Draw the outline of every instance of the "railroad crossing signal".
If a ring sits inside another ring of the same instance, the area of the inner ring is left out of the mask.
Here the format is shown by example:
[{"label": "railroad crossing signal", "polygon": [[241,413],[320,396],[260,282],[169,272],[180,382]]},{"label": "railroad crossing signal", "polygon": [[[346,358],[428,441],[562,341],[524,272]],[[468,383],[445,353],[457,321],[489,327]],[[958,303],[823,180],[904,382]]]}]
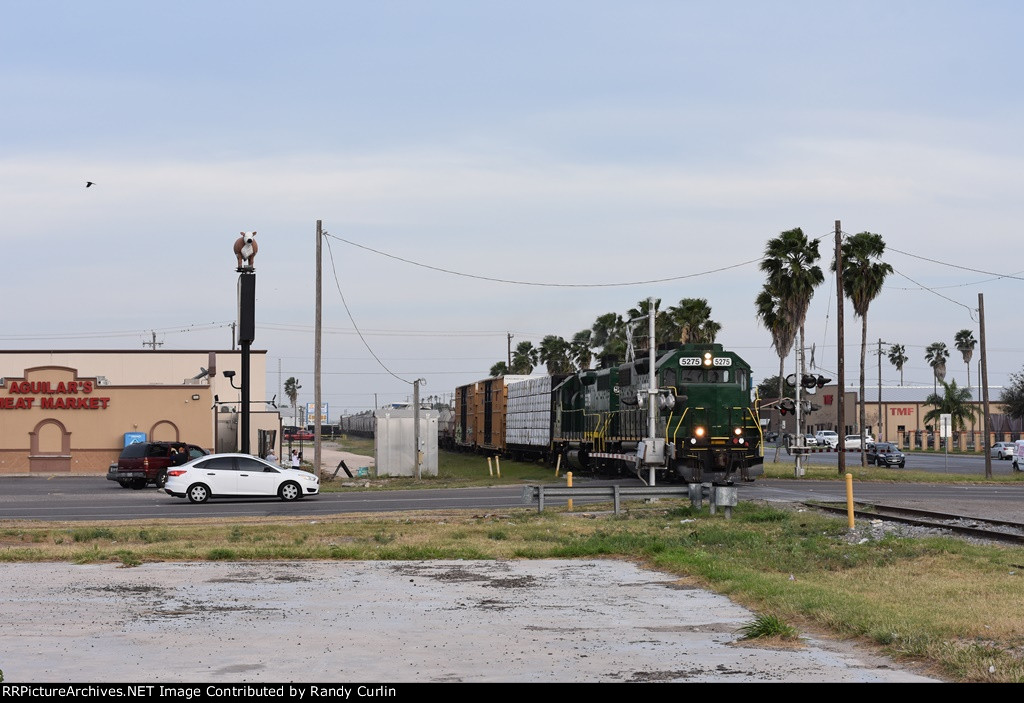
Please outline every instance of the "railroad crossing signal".
[{"label": "railroad crossing signal", "polygon": [[[832,379],[819,375],[809,374],[800,377],[800,383],[803,388],[809,391],[816,389],[820,389],[832,381]],[[785,378],[785,383],[791,387],[795,387],[797,383],[797,374],[790,374]]]}]

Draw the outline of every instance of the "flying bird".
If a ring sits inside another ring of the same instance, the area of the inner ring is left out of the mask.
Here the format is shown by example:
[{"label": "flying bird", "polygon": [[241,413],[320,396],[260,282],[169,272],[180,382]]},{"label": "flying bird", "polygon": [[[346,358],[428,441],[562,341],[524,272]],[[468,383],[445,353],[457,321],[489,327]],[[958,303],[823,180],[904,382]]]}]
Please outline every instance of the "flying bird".
[{"label": "flying bird", "polygon": [[94,185],[94,182],[88,181],[86,183],[86,188],[88,188]]}]

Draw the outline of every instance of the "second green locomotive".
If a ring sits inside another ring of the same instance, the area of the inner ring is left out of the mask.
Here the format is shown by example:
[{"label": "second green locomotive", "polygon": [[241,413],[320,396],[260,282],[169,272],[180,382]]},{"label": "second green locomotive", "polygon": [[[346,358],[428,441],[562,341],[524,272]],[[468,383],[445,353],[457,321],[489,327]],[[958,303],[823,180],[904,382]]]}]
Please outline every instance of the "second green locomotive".
[{"label": "second green locomotive", "polygon": [[[552,392],[552,451],[577,470],[602,474],[644,473],[653,469],[661,480],[724,484],[740,479],[749,481],[763,473],[762,434],[755,407],[751,402],[751,368],[745,361],[719,344],[688,344],[658,353],[655,364],[655,393],[650,393],[650,361],[646,358],[607,368],[583,371],[565,379]],[[654,438],[650,436],[649,403],[657,403]]]}]

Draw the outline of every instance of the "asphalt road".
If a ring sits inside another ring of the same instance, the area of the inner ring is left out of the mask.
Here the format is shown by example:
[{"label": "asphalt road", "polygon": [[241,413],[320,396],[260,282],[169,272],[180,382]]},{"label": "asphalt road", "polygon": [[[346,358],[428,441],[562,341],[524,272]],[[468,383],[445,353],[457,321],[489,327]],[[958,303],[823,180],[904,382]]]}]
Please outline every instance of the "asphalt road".
[{"label": "asphalt road", "polygon": [[[59,476],[55,477],[0,477],[0,520],[84,521],[89,520],[135,520],[297,516],[312,517],[343,513],[457,509],[495,510],[536,506],[524,500],[520,486],[327,493],[288,503],[275,499],[221,499],[198,505],[172,497],[152,487],[142,490],[126,490],[102,477]],[[1024,498],[1024,485],[901,484],[854,483],[855,500],[894,503],[922,507],[960,509],[980,518],[1008,514],[1019,517]],[[791,480],[763,480],[739,485],[739,500],[761,500],[791,502],[810,500],[841,502],[845,500],[845,482],[837,477],[835,481]],[[625,481],[621,485],[639,485],[639,481]],[[577,506],[586,502],[576,499]]]},{"label": "asphalt road", "polygon": [[[980,456],[967,456],[956,454],[941,454],[918,452],[910,452],[906,454],[906,469],[943,473],[985,476],[985,458]],[[838,466],[838,453],[833,451],[814,451],[806,454],[804,459],[805,465]],[[1012,462],[993,458],[991,462],[993,475],[1009,475],[1013,472]],[[846,465],[852,467],[861,465],[862,454],[858,452],[846,452]],[[778,458],[779,463],[792,463],[796,457],[787,451],[785,447],[779,447]],[[775,461],[775,446],[766,447],[766,461]],[[899,468],[892,468],[892,472],[899,472]]]}]

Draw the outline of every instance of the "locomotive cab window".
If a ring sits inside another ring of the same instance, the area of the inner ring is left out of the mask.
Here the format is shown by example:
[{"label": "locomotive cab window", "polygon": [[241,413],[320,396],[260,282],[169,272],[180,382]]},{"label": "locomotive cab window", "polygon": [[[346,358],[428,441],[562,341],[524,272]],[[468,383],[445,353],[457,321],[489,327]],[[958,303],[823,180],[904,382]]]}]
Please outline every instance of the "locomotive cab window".
[{"label": "locomotive cab window", "polygon": [[676,387],[677,383],[677,374],[675,369],[670,368],[662,371],[662,385],[666,387]]},{"label": "locomotive cab window", "polygon": [[693,368],[685,368],[681,370],[682,383],[692,384],[703,383],[704,381],[703,375],[704,373],[701,369]]},{"label": "locomotive cab window", "polygon": [[735,380],[739,385],[741,390],[749,390],[749,375],[746,369],[735,369]]}]

